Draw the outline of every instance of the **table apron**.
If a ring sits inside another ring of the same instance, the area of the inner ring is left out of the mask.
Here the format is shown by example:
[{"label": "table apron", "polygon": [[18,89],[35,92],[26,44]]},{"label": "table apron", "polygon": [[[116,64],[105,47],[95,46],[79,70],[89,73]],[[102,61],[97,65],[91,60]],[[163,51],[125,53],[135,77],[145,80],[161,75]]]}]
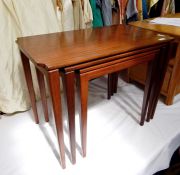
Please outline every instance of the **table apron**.
[{"label": "table apron", "polygon": [[102,64],[79,70],[80,75],[82,76],[86,76],[87,80],[88,80],[92,79],[97,78],[106,74],[107,74],[119,71],[136,65],[139,64],[151,61],[152,60],[157,58],[160,50],[156,50],[156,51],[140,54],[139,54],[129,57],[129,59],[124,61],[120,60],[117,60],[110,62]]},{"label": "table apron", "polygon": [[115,55],[111,55],[94,60],[93,61],[83,62],[76,65],[72,65],[65,67],[62,68],[62,70],[66,71],[64,72],[69,72],[82,69],[97,65],[119,59],[120,61],[120,59],[125,60],[123,59],[128,59],[128,57],[137,55],[138,54],[144,54],[146,53],[155,51],[168,44],[162,43],[164,44],[152,46],[147,48],[143,48],[132,51],[124,52],[125,53],[120,53]]}]

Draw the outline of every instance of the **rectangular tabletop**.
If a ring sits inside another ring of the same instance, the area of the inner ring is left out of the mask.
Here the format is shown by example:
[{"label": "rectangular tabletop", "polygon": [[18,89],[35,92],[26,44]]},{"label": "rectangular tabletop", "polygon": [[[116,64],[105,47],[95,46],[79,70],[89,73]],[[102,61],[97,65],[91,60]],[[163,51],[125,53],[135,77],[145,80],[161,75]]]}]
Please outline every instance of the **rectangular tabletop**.
[{"label": "rectangular tabletop", "polygon": [[49,70],[57,69],[88,62],[106,57],[112,56],[123,53],[127,53],[127,52],[156,45],[165,43],[172,39],[171,37],[159,35],[158,33],[154,32],[144,29],[132,26],[120,25],[115,25],[113,26],[101,28],[80,30],[74,31],[63,32],[34,36],[18,38],[17,42],[21,51],[35,64]]}]

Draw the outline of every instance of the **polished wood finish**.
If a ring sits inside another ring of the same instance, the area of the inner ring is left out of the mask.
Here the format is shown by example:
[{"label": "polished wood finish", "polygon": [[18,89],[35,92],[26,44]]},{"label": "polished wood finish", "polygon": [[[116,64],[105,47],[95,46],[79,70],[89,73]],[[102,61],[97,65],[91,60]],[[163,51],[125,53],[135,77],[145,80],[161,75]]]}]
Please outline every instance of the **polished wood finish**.
[{"label": "polished wood finish", "polygon": [[[151,93],[149,101],[149,105],[150,103],[151,105],[148,109],[146,121],[148,121],[153,118],[155,110],[157,105],[159,93],[162,86],[163,81],[164,79],[165,73],[168,63],[169,59],[166,59],[164,60],[165,57],[169,57],[170,59],[170,54],[167,52],[170,51],[170,48],[166,47],[162,47],[160,53],[159,58],[155,63],[153,71],[153,75],[151,81],[155,82],[152,85],[151,89],[152,89],[150,93]],[[160,72],[162,73],[157,73]]]},{"label": "polished wood finish", "polygon": [[36,66],[36,70],[38,82],[40,91],[41,98],[43,110],[44,112],[45,121],[47,122],[49,121],[48,112],[48,107],[47,103],[46,94],[45,84],[43,72],[42,74],[41,72]]},{"label": "polished wood finish", "polygon": [[[48,84],[50,88],[50,92],[52,99],[53,108],[59,144],[62,167],[65,167],[65,158],[63,134],[63,120],[61,112],[61,107],[60,84],[59,80],[62,72],[63,76],[63,81],[65,85],[65,89],[67,101],[69,122],[70,139],[71,145],[72,162],[75,163],[75,96],[74,91],[75,73],[78,80],[79,95],[81,106],[80,112],[82,151],[82,155],[86,156],[87,124],[88,88],[89,80],[108,74],[114,75],[120,70],[121,70],[138,64],[160,59],[156,55],[162,53],[160,51],[162,47],[167,47],[173,40],[173,38],[168,36],[159,36],[157,33],[132,26],[118,25],[108,27],[75,31],[65,32],[34,36],[19,38],[17,41],[18,45],[26,60],[31,60],[38,69],[46,76]],[[140,117],[142,118],[140,124],[143,125],[146,113],[150,107],[155,108],[149,101],[149,99],[152,95],[151,88],[147,87],[146,93],[151,95],[144,96],[144,103],[148,105],[147,110],[144,104],[142,110],[146,112]],[[116,92],[117,86],[116,82],[117,77],[113,76],[113,85],[111,95]],[[159,82],[150,81],[151,85],[147,84],[147,86],[157,86]],[[26,81],[29,82],[29,77],[26,75]],[[35,99],[31,98],[34,105],[35,103]],[[29,90],[30,98],[33,94]],[[163,60],[168,60],[167,55]],[[149,76],[153,76],[150,73]],[[157,93],[153,95],[159,95]]]},{"label": "polished wood finish", "polygon": [[107,85],[107,99],[110,99],[113,94],[113,82],[112,77],[113,79],[112,74],[108,74]]},{"label": "polished wood finish", "polygon": [[[173,99],[176,94],[180,93],[180,27],[165,25],[150,23],[151,18],[147,20],[143,21],[139,21],[130,23],[130,25],[135,26],[142,28],[147,29],[165,34],[171,35],[172,36],[176,38],[175,42],[178,44],[177,48],[177,52],[174,51],[174,55],[173,53],[171,60],[169,62],[165,77],[161,91],[161,95],[162,94],[166,97],[165,100],[165,104],[169,105],[173,104]],[[147,64],[143,64],[129,69],[128,75],[130,80],[134,80],[140,83],[144,84],[145,82],[145,75],[147,67]],[[165,16],[167,17],[171,17],[180,18],[180,13],[176,13],[178,14],[172,14]]]},{"label": "polished wood finish", "polygon": [[[101,28],[71,31],[34,36],[18,38],[17,43],[19,44],[19,48],[28,56],[31,61],[41,67],[43,67],[48,70],[52,70],[57,68],[61,68],[74,65],[78,65],[85,62],[88,62],[116,55],[120,53],[124,53],[141,48],[146,48],[151,45],[156,45],[158,39],[163,38],[157,34],[143,29],[130,26],[120,25],[114,26]],[[160,39],[158,43],[164,43],[164,41]],[[147,37],[151,38],[151,40],[147,40]]]},{"label": "polished wood finish", "polygon": [[[59,92],[60,92],[59,72],[59,70],[47,71],[38,66],[36,66],[36,70],[40,92],[41,97],[42,101],[42,105],[46,121],[49,121],[48,115],[48,111],[46,95],[45,87],[44,76],[45,75],[49,84],[50,93],[52,101],[54,115],[56,127],[57,135],[60,151],[60,157],[62,168],[66,168],[65,161],[65,154],[63,128],[62,118],[61,109],[61,100]],[[25,75],[26,80],[30,96],[31,103],[33,112],[34,113],[35,121],[38,125],[39,121],[38,114],[36,104],[35,94],[33,86],[32,76],[28,57],[21,51],[21,57]]]},{"label": "polished wood finish", "polygon": [[28,59],[21,51],[21,58],[24,71],[25,76],[28,89],[30,95],[30,99],[32,108],[34,115],[35,121],[38,125],[39,121],[38,114],[36,104],[36,98],[34,89],[33,84],[32,76],[31,73],[30,64]]},{"label": "polished wood finish", "polygon": [[[152,81],[153,79],[152,75],[153,76],[152,72],[155,71],[160,75],[161,79],[163,79],[164,74],[157,71],[157,67],[155,63],[156,62],[160,60],[158,59],[164,57],[164,60],[160,59],[163,67],[165,71],[165,69],[167,65],[168,56],[163,55],[160,50],[154,50],[156,51],[147,52],[146,55],[142,54],[138,54],[128,57],[129,60],[123,61],[116,60],[112,61],[107,64],[104,63],[93,66],[79,70],[78,76],[79,80],[79,85],[77,85],[81,88],[79,90],[81,106],[80,116],[81,120],[81,132],[82,152],[82,156],[86,156],[87,134],[87,113],[88,91],[88,82],[92,79],[108,74],[110,75],[110,78],[115,77],[113,74],[114,72],[117,76],[117,71],[139,64],[143,62],[149,62],[150,60],[149,73],[148,71],[147,81],[145,89],[145,94],[143,99],[143,103],[140,122],[140,125],[144,125],[145,117],[146,119],[147,109],[151,111],[155,111],[156,105],[156,103],[155,103],[149,102],[149,97],[155,101],[152,102],[155,102],[158,98],[159,94],[158,87],[162,86],[161,85],[158,81]],[[154,87],[156,91],[151,92],[151,87]],[[151,118],[152,117],[152,113],[149,114]],[[165,47],[167,51],[168,51],[168,47]],[[110,90],[114,90],[113,86]],[[133,57],[134,59],[131,58]],[[159,63],[158,66],[160,65]]]},{"label": "polished wood finish", "polygon": [[[150,97],[154,96],[153,100],[152,98],[150,99],[152,99],[152,104],[151,101],[149,102],[150,104],[151,102],[152,106],[153,107],[148,109],[147,117],[147,121],[149,121],[149,119],[153,119],[154,115],[158,100],[159,93],[161,89],[164,79],[168,64],[168,60],[169,61],[171,54],[171,49],[170,47],[172,46],[167,46],[169,47],[165,47],[161,48],[161,53],[159,57],[160,57],[159,62],[158,61],[156,68],[157,66],[157,71],[154,72],[156,72],[160,71],[161,73],[162,74],[157,74],[155,75],[156,79],[156,81],[155,81],[158,85],[157,86],[153,86],[155,90],[153,92],[155,93]],[[169,59],[167,59],[164,60],[165,57],[168,57]],[[154,79],[152,80],[154,81]]]},{"label": "polished wood finish", "polygon": [[[145,116],[146,118],[146,113],[148,108],[149,102],[148,100],[150,96],[152,85],[154,83],[152,83],[154,76],[153,78],[153,73],[155,70],[156,63],[156,59],[151,61],[148,64],[148,68],[146,81],[145,85],[146,84],[144,92],[143,105],[141,113],[141,116],[140,125],[143,125],[144,124]],[[152,93],[151,96],[152,98]]]},{"label": "polished wood finish", "polygon": [[[180,28],[175,26],[168,25],[164,25],[152,23],[149,22],[153,19],[148,19],[143,21],[139,21],[128,23],[131,25],[142,28],[158,32],[158,33],[162,33],[170,35],[173,35],[175,37],[180,37]],[[180,18],[180,13],[175,13],[177,14],[170,14],[166,16],[163,17],[176,18]]]},{"label": "polished wood finish", "polygon": [[119,72],[115,72],[111,74],[108,74],[108,84],[107,82],[108,85],[107,90],[108,88],[107,95],[107,99],[110,99],[112,95],[113,97],[114,93],[117,93],[118,77]]},{"label": "polished wood finish", "polygon": [[86,78],[87,77],[82,75],[78,77],[79,79],[78,81],[79,85],[78,83],[80,98],[80,102],[81,106],[80,111],[81,109],[80,114],[80,124],[81,138],[82,152],[82,156],[85,157],[86,155],[87,132],[87,114],[88,98],[88,79]]},{"label": "polished wood finish", "polygon": [[67,105],[68,115],[69,128],[70,132],[69,134],[70,136],[70,140],[71,156],[71,160],[74,165],[76,162],[76,153],[75,130],[75,95],[74,82],[75,74],[72,70],[72,72],[65,73],[62,73],[63,82],[65,91],[64,92],[65,100]]},{"label": "polished wood finish", "polygon": [[61,108],[61,104],[60,89],[59,72],[59,70],[57,69],[55,70],[49,71],[47,77],[48,83],[49,81],[49,86],[50,92],[52,103],[54,114],[55,121],[57,133],[57,136],[60,149],[60,155],[62,168],[65,168],[65,148],[64,143],[63,126],[62,113]]}]

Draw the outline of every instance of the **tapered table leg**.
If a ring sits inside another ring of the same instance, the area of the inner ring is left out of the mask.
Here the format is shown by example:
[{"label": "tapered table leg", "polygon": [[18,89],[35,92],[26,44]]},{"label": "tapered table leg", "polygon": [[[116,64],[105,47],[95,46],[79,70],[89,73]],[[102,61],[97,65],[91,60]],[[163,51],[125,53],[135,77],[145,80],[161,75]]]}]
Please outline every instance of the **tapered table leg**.
[{"label": "tapered table leg", "polygon": [[107,90],[108,88],[107,93],[107,99],[110,99],[112,94],[112,83],[113,85],[112,80],[112,74],[108,74],[108,81],[107,86],[108,84]]},{"label": "tapered table leg", "polygon": [[64,92],[66,97],[66,101],[68,110],[68,115],[69,127],[70,141],[71,155],[72,163],[75,164],[76,162],[76,153],[75,136],[75,92],[74,88],[75,84],[74,78],[75,80],[75,76],[74,72],[68,72],[67,74],[66,72],[63,78],[63,80],[65,87],[65,92]]},{"label": "tapered table leg", "polygon": [[161,60],[163,61],[160,61],[160,66],[159,64],[160,69],[158,70],[160,70],[159,77],[159,83],[157,85],[155,97],[157,97],[154,100],[152,109],[149,114],[149,116],[152,120],[153,119],[156,108],[158,102],[158,98],[160,94],[160,91],[162,87],[165,75],[167,69],[168,63],[170,56],[170,55],[167,51],[171,52],[169,51],[171,50],[167,48],[169,47],[164,47],[163,49],[162,47],[161,56]]},{"label": "tapered table leg", "polygon": [[87,113],[88,97],[88,81],[85,76],[81,75],[80,75],[78,79],[79,95],[80,99],[79,99],[81,107],[80,116],[80,122],[81,136],[82,152],[82,156],[85,157],[86,155],[87,136]]},{"label": "tapered table leg", "polygon": [[108,74],[108,92],[107,99],[108,99],[112,98],[110,97],[113,96],[114,93],[117,93],[117,89],[118,79],[118,73],[120,72],[113,72],[115,73]]},{"label": "tapered table leg", "polygon": [[149,122],[150,120],[150,116],[149,114],[153,107],[153,101],[154,101],[156,97],[155,97],[157,85],[159,83],[158,80],[158,72],[159,74],[158,68],[158,64],[159,60],[156,60],[155,64],[156,63],[153,67],[154,67],[153,70],[152,80],[151,85],[151,89],[150,94],[148,107],[146,117],[146,121]]},{"label": "tapered table leg", "polygon": [[156,108],[158,100],[159,94],[160,96],[160,91],[162,86],[166,71],[166,70],[168,63],[170,55],[169,56],[168,50],[170,53],[169,47],[168,49],[169,45],[168,47],[164,47],[161,49],[160,56],[159,60],[157,64],[157,72],[156,77],[153,84],[153,88],[151,96],[150,102],[152,106],[152,107],[148,109],[147,116],[147,121],[148,121],[153,118]]},{"label": "tapered table leg", "polygon": [[113,79],[113,93],[117,93],[117,89],[118,81],[118,76],[119,72],[114,72],[113,75],[114,79],[113,77],[114,81]]},{"label": "tapered table leg", "polygon": [[49,121],[48,112],[48,108],[46,94],[45,84],[44,77],[43,73],[37,68],[36,69],[37,76],[40,92],[41,98],[43,110],[44,112],[45,121],[47,122]]},{"label": "tapered table leg", "polygon": [[59,80],[60,76],[58,68],[57,70],[49,71],[47,76],[48,80],[49,88],[50,88],[50,92],[52,103],[54,115],[56,128],[57,132],[57,136],[60,150],[60,156],[61,160],[62,168],[65,168],[65,147],[64,142],[63,125],[62,111],[61,104],[60,87],[60,82]]},{"label": "tapered table leg", "polygon": [[149,98],[151,90],[153,78],[153,75],[152,77],[154,69],[152,68],[155,66],[153,66],[155,63],[154,59],[152,62],[151,60],[148,64],[148,67],[147,72],[145,86],[144,93],[143,102],[141,114],[140,125],[144,125],[144,123],[146,116],[149,103]]},{"label": "tapered table leg", "polygon": [[39,122],[37,109],[36,104],[36,99],[33,85],[32,76],[30,66],[29,60],[21,51],[21,56],[23,68],[24,69],[25,77],[29,93],[31,103],[33,112],[34,114],[35,121],[38,125]]}]

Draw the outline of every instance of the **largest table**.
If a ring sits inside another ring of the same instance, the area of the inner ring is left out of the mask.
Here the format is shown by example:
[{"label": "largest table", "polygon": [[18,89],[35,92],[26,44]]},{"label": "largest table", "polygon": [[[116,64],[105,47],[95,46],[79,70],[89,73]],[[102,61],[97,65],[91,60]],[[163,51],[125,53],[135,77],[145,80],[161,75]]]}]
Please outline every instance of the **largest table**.
[{"label": "largest table", "polygon": [[[141,63],[148,62],[149,66],[142,108],[140,124],[143,125],[146,115],[153,116],[155,110],[160,89],[162,83],[170,53],[169,51],[173,37],[159,35],[158,33],[131,26],[119,25],[115,26],[92,29],[81,30],[56,33],[34,36],[18,38],[17,42],[19,46],[27,84],[29,91],[32,107],[35,117],[36,122],[38,123],[38,117],[35,99],[35,95],[33,86],[29,60],[35,65],[43,104],[46,121],[48,121],[47,103],[45,95],[44,74],[47,79],[49,86],[57,132],[58,141],[60,149],[60,156],[63,169],[65,166],[65,154],[63,130],[63,125],[61,101],[60,86],[60,78],[62,74],[65,87],[64,92],[66,92],[69,121],[70,138],[72,159],[73,164],[76,160],[75,147],[75,93],[74,87],[76,74],[80,79],[79,85],[81,88],[81,124],[82,128],[81,133],[83,156],[86,156],[86,141],[87,119],[87,106],[88,80],[99,77],[105,74],[110,74],[119,70],[127,68]],[[82,89],[84,87],[87,89]]]}]

